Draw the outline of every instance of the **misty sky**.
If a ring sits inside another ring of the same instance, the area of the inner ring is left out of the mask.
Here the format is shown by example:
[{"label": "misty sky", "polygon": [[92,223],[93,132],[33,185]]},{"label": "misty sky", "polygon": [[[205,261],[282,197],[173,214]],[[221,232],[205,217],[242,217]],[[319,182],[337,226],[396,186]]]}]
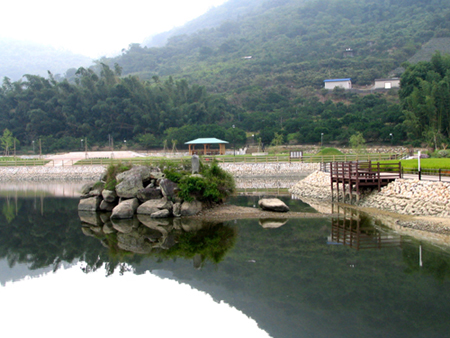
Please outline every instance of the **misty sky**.
[{"label": "misty sky", "polygon": [[47,0],[14,0],[2,4],[2,18],[0,22],[0,38],[7,38],[37,42],[41,44],[50,45],[94,58],[119,52],[123,48],[127,48],[130,43],[141,43],[145,37],[169,30],[174,27],[180,26],[204,13],[212,7],[222,4],[228,0],[193,0],[189,1],[181,0],[129,0],[125,1],[105,0],[79,0],[75,1]]}]

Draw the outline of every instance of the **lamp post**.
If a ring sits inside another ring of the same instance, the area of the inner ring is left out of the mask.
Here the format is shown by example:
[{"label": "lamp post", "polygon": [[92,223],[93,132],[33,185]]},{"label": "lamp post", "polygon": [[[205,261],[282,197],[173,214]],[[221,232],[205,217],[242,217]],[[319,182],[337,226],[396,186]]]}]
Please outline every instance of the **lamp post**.
[{"label": "lamp post", "polygon": [[33,154],[35,154],[35,142],[33,139],[32,144],[33,150]]},{"label": "lamp post", "polygon": [[390,135],[391,147],[393,143],[393,134],[391,133],[390,132],[389,137]]},{"label": "lamp post", "polygon": [[321,147],[323,147],[323,137],[324,133],[321,133]]},{"label": "lamp post", "polygon": [[83,141],[85,140],[81,139],[81,150],[83,150]]},{"label": "lamp post", "polygon": [[233,131],[233,143],[234,155],[235,157],[235,132],[234,128],[235,130],[235,125],[232,125]]}]

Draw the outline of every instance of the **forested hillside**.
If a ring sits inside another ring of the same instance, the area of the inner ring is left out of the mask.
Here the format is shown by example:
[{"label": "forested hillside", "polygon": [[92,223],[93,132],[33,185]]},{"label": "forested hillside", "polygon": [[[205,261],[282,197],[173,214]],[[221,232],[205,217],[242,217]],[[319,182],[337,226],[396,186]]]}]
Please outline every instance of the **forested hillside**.
[{"label": "forested hillside", "polygon": [[[402,91],[399,98],[397,91],[358,94],[342,90],[321,90],[325,78],[350,77],[353,83],[363,88],[376,78],[383,77],[407,60],[432,38],[450,37],[450,5],[447,1],[401,0],[372,1],[334,0],[280,0],[276,1],[250,0],[231,0],[224,5],[234,7],[234,11],[220,10],[227,13],[227,21],[192,34],[171,37],[165,47],[149,48],[133,44],[118,58],[98,60],[96,67],[79,69],[63,81],[28,74],[22,82],[5,79],[0,92],[0,132],[8,128],[24,148],[29,147],[33,140],[42,139],[46,151],[79,149],[81,138],[88,138],[90,145],[106,145],[112,136],[117,148],[124,145],[144,148],[178,145],[197,137],[216,137],[241,144],[245,143],[245,132],[266,144],[305,143],[320,143],[322,134],[324,143],[347,144],[352,135],[361,132],[367,142],[418,145],[422,142],[448,143],[447,116],[442,113],[447,101],[437,99],[436,89],[443,92],[448,84],[447,56],[440,56],[439,69],[428,61],[418,68],[407,68],[401,85],[408,83],[409,92]],[[416,86],[426,86],[408,75],[423,70],[420,78],[433,84],[413,99],[410,95]],[[437,111],[441,115],[429,132],[429,125],[436,122],[436,117],[423,117]],[[207,16],[200,18],[214,25],[220,22],[220,16],[209,20]],[[420,112],[416,108],[416,103],[427,104]],[[352,48],[353,55],[344,54],[347,48]]]},{"label": "forested hillside", "polygon": [[[171,37],[164,48],[142,48],[138,45],[133,45],[121,56],[109,61],[111,66],[116,63],[123,67],[124,74],[137,73],[143,79],[150,79],[153,75],[187,77],[213,91],[251,95],[263,88],[285,87],[295,94],[295,89],[307,86],[321,87],[325,78],[351,77],[354,84],[365,85],[372,83],[375,78],[383,77],[413,55],[423,44],[433,37],[450,36],[450,6],[448,1],[404,0],[377,1],[369,0],[281,0],[275,1],[251,0],[231,0],[223,6],[241,9],[245,15],[224,21],[218,27],[200,30],[194,34]],[[354,50],[354,57],[343,57],[347,48]],[[252,59],[242,59],[250,55]]]}]

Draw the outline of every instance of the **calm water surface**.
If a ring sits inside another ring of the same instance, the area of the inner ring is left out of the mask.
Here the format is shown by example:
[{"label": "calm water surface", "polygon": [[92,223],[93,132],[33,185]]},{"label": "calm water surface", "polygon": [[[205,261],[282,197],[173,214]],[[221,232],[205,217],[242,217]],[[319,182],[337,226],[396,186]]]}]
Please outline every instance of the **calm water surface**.
[{"label": "calm water surface", "polygon": [[[446,337],[450,331],[450,250],[394,233],[364,216],[348,213],[351,217],[336,219],[315,218],[284,221],[273,220],[269,225],[258,220],[239,220],[223,223],[211,223],[159,221],[143,218],[127,222],[111,223],[105,215],[77,214],[77,198],[55,197],[50,193],[41,194],[35,188],[34,193],[16,192],[11,188],[3,188],[0,203],[0,286],[2,337],[21,337],[45,333],[47,337],[66,336],[103,336],[122,337],[126,335],[180,337]],[[297,211],[311,211],[311,207],[300,201],[287,201]],[[238,196],[230,202],[252,206],[253,198]]]}]

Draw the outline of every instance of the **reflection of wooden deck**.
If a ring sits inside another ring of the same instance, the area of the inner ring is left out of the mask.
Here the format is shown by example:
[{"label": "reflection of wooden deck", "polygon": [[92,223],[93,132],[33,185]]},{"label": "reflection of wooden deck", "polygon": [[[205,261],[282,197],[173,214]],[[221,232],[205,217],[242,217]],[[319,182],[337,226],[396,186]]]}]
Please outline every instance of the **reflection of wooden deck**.
[{"label": "reflection of wooden deck", "polygon": [[386,185],[398,178],[401,178],[401,163],[390,163],[386,164],[378,162],[374,163],[370,162],[340,162],[330,163],[331,192],[333,196],[334,183],[336,184],[338,200],[340,194],[339,187],[341,183],[344,199],[347,194],[352,197],[353,192],[356,192],[358,199],[360,195],[360,188],[377,188],[380,192],[381,187]]},{"label": "reflection of wooden deck", "polygon": [[361,217],[358,213],[355,214],[344,212],[343,217],[332,218],[332,225],[331,234],[329,238],[329,244],[340,244],[351,247],[357,250],[368,249],[378,249],[401,246],[401,237],[395,234],[384,233],[370,225],[365,225]]}]

